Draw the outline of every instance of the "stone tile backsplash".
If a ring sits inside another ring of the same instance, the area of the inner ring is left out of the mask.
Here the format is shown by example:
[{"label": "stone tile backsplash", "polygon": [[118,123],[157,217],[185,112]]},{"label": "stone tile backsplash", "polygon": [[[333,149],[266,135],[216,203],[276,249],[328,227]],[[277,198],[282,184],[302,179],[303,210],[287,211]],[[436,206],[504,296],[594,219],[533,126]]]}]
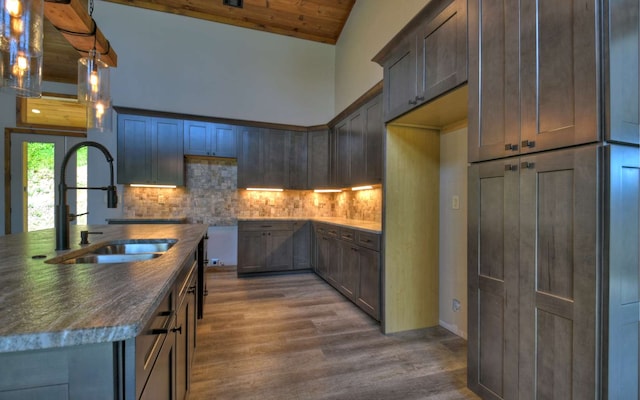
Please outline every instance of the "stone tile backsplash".
[{"label": "stone tile backsplash", "polygon": [[235,225],[238,217],[339,217],[377,222],[381,222],[382,210],[382,190],[378,188],[356,192],[328,193],[315,193],[311,191],[257,192],[237,189],[237,162],[231,159],[189,159],[186,163],[186,186],[174,189],[144,188],[134,188],[125,186],[123,197],[124,217],[156,218],[186,217],[190,222],[207,224],[213,226],[224,226]]}]

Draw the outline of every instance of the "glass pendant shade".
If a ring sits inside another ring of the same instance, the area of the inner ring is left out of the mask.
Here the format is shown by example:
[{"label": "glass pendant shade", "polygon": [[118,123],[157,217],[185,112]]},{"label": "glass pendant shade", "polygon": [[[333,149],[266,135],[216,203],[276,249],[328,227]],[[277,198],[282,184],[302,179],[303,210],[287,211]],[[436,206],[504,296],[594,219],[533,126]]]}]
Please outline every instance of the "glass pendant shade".
[{"label": "glass pendant shade", "polygon": [[43,42],[43,20],[44,4],[43,0],[0,0],[0,55],[2,79],[0,86],[15,89],[17,95],[21,97],[39,97],[41,93]]},{"label": "glass pendant shade", "polygon": [[100,60],[100,54],[94,49],[89,51],[88,56],[80,58],[78,62],[78,101],[81,103],[96,103],[101,102],[103,105],[110,104],[110,73],[108,65],[104,62]]},{"label": "glass pendant shade", "polygon": [[98,130],[102,132],[112,130],[112,109],[109,102],[105,102],[100,101],[93,103],[87,103],[87,129],[94,129]]}]

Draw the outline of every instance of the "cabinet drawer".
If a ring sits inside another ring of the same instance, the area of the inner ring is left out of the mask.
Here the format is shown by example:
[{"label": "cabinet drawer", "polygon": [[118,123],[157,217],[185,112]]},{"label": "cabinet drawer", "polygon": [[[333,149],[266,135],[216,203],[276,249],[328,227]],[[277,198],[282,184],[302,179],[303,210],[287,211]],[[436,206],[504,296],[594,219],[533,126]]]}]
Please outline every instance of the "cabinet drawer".
[{"label": "cabinet drawer", "polygon": [[239,231],[271,231],[269,230],[278,231],[293,231],[293,223],[289,221],[258,221],[260,222],[252,221],[239,221],[238,226]]},{"label": "cabinet drawer", "polygon": [[375,233],[368,232],[362,231],[356,231],[356,240],[357,244],[363,247],[371,249],[376,251],[380,251],[380,235]]},{"label": "cabinet drawer", "polygon": [[356,234],[354,230],[353,229],[345,228],[340,228],[340,239],[346,241],[350,242],[354,242],[355,240]]},{"label": "cabinet drawer", "polygon": [[196,274],[197,266],[197,260],[190,265],[184,267],[182,272],[180,276],[177,281],[177,303],[178,307],[181,304],[187,293],[192,293],[196,290],[196,286],[191,286],[193,278]]}]

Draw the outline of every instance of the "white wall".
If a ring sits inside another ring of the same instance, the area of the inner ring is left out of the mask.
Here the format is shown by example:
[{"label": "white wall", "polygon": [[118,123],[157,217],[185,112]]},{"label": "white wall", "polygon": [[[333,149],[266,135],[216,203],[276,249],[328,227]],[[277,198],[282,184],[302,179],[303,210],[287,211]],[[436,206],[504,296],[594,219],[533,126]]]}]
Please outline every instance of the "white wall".
[{"label": "white wall", "polygon": [[96,2],[94,18],[118,54],[118,67],[112,71],[111,82],[112,97],[114,105],[200,115],[300,125],[313,125],[327,123],[334,115],[334,46],[196,19],[105,2]]},{"label": "white wall", "polygon": [[336,53],[335,72],[335,114],[339,113],[383,78],[383,70],[379,65],[371,60],[430,0],[362,0],[356,2],[345,25],[335,48]]},{"label": "white wall", "polygon": [[[441,131],[440,140],[440,214],[439,236],[440,240],[439,255],[439,313],[440,325],[465,338],[467,337],[467,316],[468,310],[467,289],[467,126]],[[461,305],[460,311],[454,312],[452,308],[453,299],[459,300]],[[452,199],[454,195],[459,197],[459,209],[452,209]]]}]

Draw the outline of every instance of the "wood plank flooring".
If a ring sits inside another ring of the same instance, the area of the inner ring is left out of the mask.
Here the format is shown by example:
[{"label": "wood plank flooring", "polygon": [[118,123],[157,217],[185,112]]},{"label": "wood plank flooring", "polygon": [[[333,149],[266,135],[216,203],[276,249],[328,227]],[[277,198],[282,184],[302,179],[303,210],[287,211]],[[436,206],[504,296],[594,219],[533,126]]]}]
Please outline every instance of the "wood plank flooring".
[{"label": "wood plank flooring", "polygon": [[382,335],[377,323],[313,273],[245,278],[238,279],[234,270],[230,272],[207,272],[206,276],[208,289],[203,320],[199,320],[197,345],[189,400],[212,399],[308,400],[325,399],[373,400],[402,399],[478,399],[466,387],[466,341],[439,327],[393,335]]}]

